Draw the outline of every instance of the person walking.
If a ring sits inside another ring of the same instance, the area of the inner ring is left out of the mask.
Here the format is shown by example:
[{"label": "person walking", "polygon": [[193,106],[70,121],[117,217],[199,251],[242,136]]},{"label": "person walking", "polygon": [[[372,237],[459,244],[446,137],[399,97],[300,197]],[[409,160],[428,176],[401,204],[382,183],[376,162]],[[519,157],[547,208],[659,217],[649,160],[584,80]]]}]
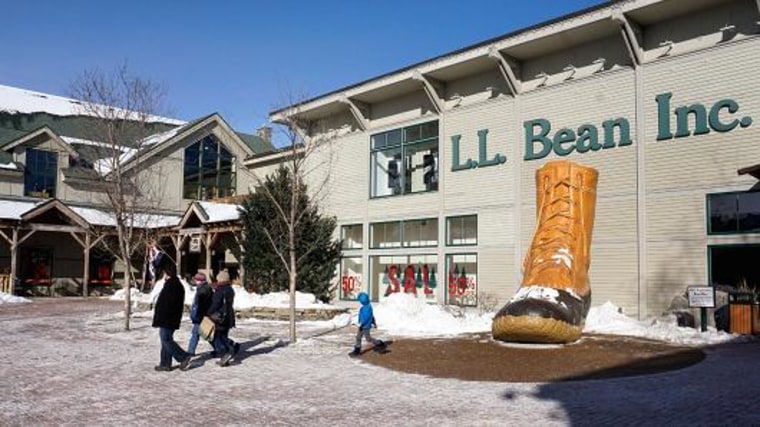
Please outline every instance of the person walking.
[{"label": "person walking", "polygon": [[180,371],[188,369],[191,358],[190,354],[184,351],[174,340],[174,332],[179,329],[184,307],[184,288],[176,274],[176,266],[170,262],[163,264],[164,278],[164,284],[158,296],[154,312],[152,326],[159,328],[159,335],[161,344],[160,363],[153,368],[157,371],[172,371],[172,357],[180,363]]},{"label": "person walking", "polygon": [[353,350],[353,351],[348,354],[353,357],[361,355],[361,351],[362,339],[364,338],[373,344],[375,350],[382,353],[386,351],[386,344],[381,340],[372,338],[370,332],[373,326],[376,327],[376,324],[371,303],[368,295],[365,291],[358,294],[358,300],[362,305],[359,311],[358,322],[358,329]]},{"label": "person walking", "polygon": [[209,284],[204,273],[199,272],[193,277],[196,287],[196,291],[192,306],[191,305],[190,315],[193,325],[187,351],[191,356],[195,356],[197,345],[199,341],[199,327],[202,320],[211,305],[213,294],[213,290]]},{"label": "person walking", "polygon": [[233,309],[235,293],[231,286],[229,274],[225,271],[221,271],[217,276],[211,303],[207,315],[215,322],[215,335],[212,343],[216,355],[220,357],[218,364],[221,366],[228,366],[234,355],[237,345],[230,341],[228,334],[230,329],[235,327],[235,313]]}]

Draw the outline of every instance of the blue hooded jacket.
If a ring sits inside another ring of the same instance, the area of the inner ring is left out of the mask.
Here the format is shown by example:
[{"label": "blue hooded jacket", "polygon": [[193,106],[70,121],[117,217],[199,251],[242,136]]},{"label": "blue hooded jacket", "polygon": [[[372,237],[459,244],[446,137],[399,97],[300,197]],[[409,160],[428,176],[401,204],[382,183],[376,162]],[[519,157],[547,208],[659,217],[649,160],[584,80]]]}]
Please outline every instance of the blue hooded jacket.
[{"label": "blue hooded jacket", "polygon": [[359,311],[359,317],[358,321],[360,329],[371,329],[374,323],[374,318],[372,306],[370,302],[368,294],[362,291],[358,296],[358,300],[362,305]]}]

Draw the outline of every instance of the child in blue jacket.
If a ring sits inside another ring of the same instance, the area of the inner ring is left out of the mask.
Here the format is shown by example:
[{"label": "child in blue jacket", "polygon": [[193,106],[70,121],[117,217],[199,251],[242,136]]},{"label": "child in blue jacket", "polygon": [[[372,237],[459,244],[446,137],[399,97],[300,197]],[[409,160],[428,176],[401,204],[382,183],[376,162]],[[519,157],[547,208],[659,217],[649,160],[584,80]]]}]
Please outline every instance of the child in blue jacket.
[{"label": "child in blue jacket", "polygon": [[367,293],[361,292],[358,296],[358,300],[362,305],[359,311],[358,328],[356,339],[353,351],[348,355],[353,356],[357,356],[361,354],[361,346],[363,337],[374,345],[374,348],[378,351],[382,352],[385,348],[385,344],[382,340],[371,338],[370,331],[373,326],[376,327],[372,306]]}]

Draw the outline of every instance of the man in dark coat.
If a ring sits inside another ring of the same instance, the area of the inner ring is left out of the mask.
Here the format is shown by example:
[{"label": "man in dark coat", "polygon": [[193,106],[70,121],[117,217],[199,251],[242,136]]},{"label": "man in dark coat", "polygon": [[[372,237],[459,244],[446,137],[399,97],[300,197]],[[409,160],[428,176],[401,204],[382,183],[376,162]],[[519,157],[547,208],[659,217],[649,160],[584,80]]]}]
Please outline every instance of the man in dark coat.
[{"label": "man in dark coat", "polygon": [[218,363],[221,366],[227,366],[231,361],[235,351],[235,345],[229,339],[228,335],[231,328],[235,327],[235,313],[233,308],[235,293],[231,286],[229,274],[224,270],[217,275],[217,281],[214,287],[214,292],[212,297],[212,301],[207,314],[215,323],[215,335],[212,343],[215,353],[222,358]]},{"label": "man in dark coat", "polygon": [[173,263],[168,263],[162,267],[165,274],[163,287],[159,294],[155,307],[152,326],[159,328],[159,334],[161,343],[160,364],[154,367],[156,371],[171,371],[172,357],[180,363],[180,369],[184,371],[189,367],[191,356],[180,347],[174,340],[173,336],[175,331],[179,329],[184,307],[184,288],[176,274],[176,268]]}]

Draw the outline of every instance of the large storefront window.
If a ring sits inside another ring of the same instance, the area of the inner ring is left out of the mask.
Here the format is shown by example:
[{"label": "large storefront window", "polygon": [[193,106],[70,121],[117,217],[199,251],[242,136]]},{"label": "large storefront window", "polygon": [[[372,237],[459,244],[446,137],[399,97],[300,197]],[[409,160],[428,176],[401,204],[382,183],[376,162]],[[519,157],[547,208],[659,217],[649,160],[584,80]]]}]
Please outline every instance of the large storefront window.
[{"label": "large storefront window", "polygon": [[477,306],[477,254],[451,254],[446,256],[447,274],[446,300],[447,304],[463,306]]},{"label": "large storefront window", "polygon": [[341,273],[339,291],[339,297],[343,300],[353,300],[357,299],[359,293],[363,291],[368,293],[368,288],[363,279],[363,262],[360,256],[354,257],[345,257],[341,259],[341,264],[340,268]]},{"label": "large storefront window", "polygon": [[376,300],[381,296],[386,297],[394,293],[408,293],[427,300],[435,301],[435,291],[439,284],[438,267],[438,256],[430,254],[417,255],[370,256],[372,297]]},{"label": "large storefront window", "polygon": [[438,191],[438,122],[434,121],[378,134],[371,136],[371,198],[432,191]]},{"label": "large storefront window", "polygon": [[212,134],[185,148],[184,165],[184,183],[183,194],[186,199],[204,200],[231,196],[235,194],[235,175],[234,158],[231,154]]},{"label": "large storefront window", "polygon": [[449,217],[446,220],[446,229],[447,239],[446,244],[450,246],[477,245],[477,215]]},{"label": "large storefront window", "polygon": [[49,151],[27,148],[25,153],[24,190],[24,196],[46,198],[55,197],[56,193],[57,171],[57,161],[58,157],[57,153]]},{"label": "large storefront window", "polygon": [[711,194],[707,195],[708,215],[708,234],[740,233],[749,232],[760,232],[760,192],[741,192],[739,193],[733,193]]},{"label": "large storefront window", "polygon": [[354,224],[350,225],[345,225],[341,227],[341,231],[342,249],[362,249],[363,245],[363,228],[362,224]]}]

